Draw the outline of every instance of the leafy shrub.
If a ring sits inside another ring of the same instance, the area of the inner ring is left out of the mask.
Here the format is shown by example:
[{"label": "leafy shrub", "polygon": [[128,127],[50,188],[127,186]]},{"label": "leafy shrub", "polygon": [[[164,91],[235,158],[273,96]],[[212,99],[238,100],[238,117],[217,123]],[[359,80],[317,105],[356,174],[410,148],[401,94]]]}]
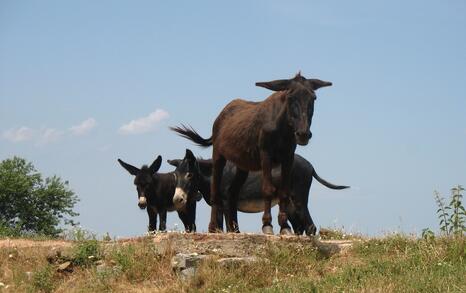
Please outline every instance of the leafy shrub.
[{"label": "leafy shrub", "polygon": [[95,239],[89,240],[79,241],[74,248],[73,257],[73,264],[80,266],[88,266],[92,264],[97,260],[101,258],[101,251],[99,242]]},{"label": "leafy shrub", "polygon": [[34,290],[34,291],[43,292],[52,292],[54,288],[53,278],[54,270],[53,272],[53,267],[51,265],[47,265],[34,273],[33,275],[32,286]]},{"label": "leafy shrub", "polygon": [[436,202],[438,206],[437,214],[439,219],[439,223],[441,232],[448,236],[451,235],[463,235],[466,231],[466,211],[462,203],[462,193],[464,189],[461,185],[457,185],[451,189],[452,196],[449,205],[446,205],[444,200],[438,191],[434,191],[434,197]]},{"label": "leafy shrub", "polygon": [[11,233],[15,236],[17,232],[22,236],[38,235],[57,236],[62,231],[60,224],[65,224],[75,225],[71,218],[79,215],[72,210],[78,199],[74,193],[69,187],[67,181],[62,181],[60,177],[54,176],[45,178],[36,170],[32,164],[24,159],[17,157],[0,161],[0,224],[2,233]]}]

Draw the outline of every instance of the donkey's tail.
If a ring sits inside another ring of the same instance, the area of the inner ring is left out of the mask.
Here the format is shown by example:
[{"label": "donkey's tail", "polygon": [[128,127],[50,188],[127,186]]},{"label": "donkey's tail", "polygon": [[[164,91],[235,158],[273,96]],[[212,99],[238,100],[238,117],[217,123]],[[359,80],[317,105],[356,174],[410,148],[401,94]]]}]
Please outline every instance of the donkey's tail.
[{"label": "donkey's tail", "polygon": [[350,186],[335,185],[329,182],[318,176],[314,168],[313,176],[316,180],[325,186],[331,189],[341,190],[342,189],[346,189],[350,187]]},{"label": "donkey's tail", "polygon": [[208,147],[212,145],[212,135],[209,139],[205,139],[198,134],[192,127],[188,127],[182,124],[181,126],[171,127],[170,128],[171,130],[175,132],[179,135],[192,141],[198,145],[204,147]]}]

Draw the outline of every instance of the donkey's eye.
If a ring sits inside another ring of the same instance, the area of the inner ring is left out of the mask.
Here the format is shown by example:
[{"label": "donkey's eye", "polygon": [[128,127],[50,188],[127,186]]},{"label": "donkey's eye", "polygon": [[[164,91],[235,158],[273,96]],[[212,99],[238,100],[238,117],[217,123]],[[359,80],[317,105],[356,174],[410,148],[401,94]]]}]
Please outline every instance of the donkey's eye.
[{"label": "donkey's eye", "polygon": [[188,179],[192,179],[193,175],[193,174],[189,172],[186,174],[186,178]]}]

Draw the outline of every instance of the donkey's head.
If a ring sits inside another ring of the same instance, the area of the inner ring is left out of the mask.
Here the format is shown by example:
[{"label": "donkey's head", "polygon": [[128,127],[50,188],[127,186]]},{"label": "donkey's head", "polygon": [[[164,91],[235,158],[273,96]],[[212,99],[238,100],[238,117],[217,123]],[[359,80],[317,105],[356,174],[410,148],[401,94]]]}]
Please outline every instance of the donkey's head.
[{"label": "donkey's head", "polygon": [[198,194],[201,175],[201,173],[198,162],[192,152],[188,149],[186,149],[185,157],[181,160],[168,160],[167,162],[172,165],[176,167],[175,171],[176,177],[176,186],[175,193],[173,199],[173,203],[178,210],[183,209],[189,201],[197,201],[201,199],[199,192]]},{"label": "donkey's head", "polygon": [[315,89],[316,90],[322,87],[331,86],[333,83],[315,79],[307,79],[299,73],[292,79],[277,80],[268,82],[257,82],[256,85],[262,87],[275,91],[284,91],[286,102],[286,114],[287,122],[294,132],[296,143],[300,145],[307,145],[309,140],[313,136],[310,130],[314,109],[314,103],[316,99]]},{"label": "donkey's head", "polygon": [[128,171],[131,175],[135,176],[134,181],[137,190],[138,196],[138,206],[143,210],[147,205],[147,199],[151,197],[151,195],[155,193],[157,181],[153,175],[159,170],[162,161],[162,157],[158,156],[156,160],[148,167],[145,165],[140,169],[129,164],[119,159],[118,161],[122,167]]}]

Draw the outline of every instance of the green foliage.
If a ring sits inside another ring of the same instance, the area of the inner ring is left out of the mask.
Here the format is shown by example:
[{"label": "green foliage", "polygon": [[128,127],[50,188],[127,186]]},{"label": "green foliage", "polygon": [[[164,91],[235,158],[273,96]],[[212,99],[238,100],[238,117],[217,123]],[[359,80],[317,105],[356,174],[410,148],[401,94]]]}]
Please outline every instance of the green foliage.
[{"label": "green foliage", "polygon": [[86,231],[82,229],[75,229],[75,239],[77,242],[73,249],[73,264],[79,266],[90,266],[96,261],[102,258],[102,252],[99,241],[97,241],[95,235]]},{"label": "green foliage", "polygon": [[422,230],[422,232],[421,236],[424,240],[429,241],[431,241],[435,239],[435,235],[433,231],[429,228],[426,228]]},{"label": "green foliage", "polygon": [[54,288],[53,276],[54,272],[53,271],[53,267],[50,265],[46,265],[46,266],[37,271],[33,274],[32,287],[33,290],[37,292],[52,292]]},{"label": "green foliage", "polygon": [[0,220],[0,237],[19,237],[21,236],[21,232],[18,228],[17,226],[12,227],[6,223]]},{"label": "green foliage", "polygon": [[78,199],[74,193],[69,187],[67,181],[63,182],[59,177],[54,176],[43,179],[31,163],[19,157],[0,161],[0,236],[37,235],[57,236],[63,230],[59,228],[59,224],[75,224],[71,218],[79,215],[72,210]]},{"label": "green foliage", "polygon": [[437,212],[439,220],[440,230],[446,235],[463,235],[466,231],[466,211],[462,203],[462,193],[464,189],[461,185],[457,185],[450,190],[452,195],[451,200],[448,206],[445,204],[444,200],[438,192],[434,190],[434,197],[439,208],[438,208]]},{"label": "green foliage", "polygon": [[133,246],[129,245],[130,246],[119,248],[121,249],[115,250],[112,254],[112,259],[120,266],[122,271],[126,272],[133,268],[133,267],[135,263],[134,254],[135,256],[135,250]]},{"label": "green foliage", "polygon": [[462,203],[462,196],[463,198],[462,192],[465,189],[460,185],[451,188],[452,198],[450,204],[450,208],[452,212],[449,219],[450,223],[450,233],[453,233],[455,235],[460,235],[466,232],[465,217],[466,219],[466,211]]},{"label": "green foliage", "polygon": [[438,191],[434,191],[434,197],[437,204],[439,208],[438,208],[437,212],[439,220],[440,229],[443,233],[448,235],[449,231],[448,211],[449,207],[445,205],[444,199],[443,199]]}]

